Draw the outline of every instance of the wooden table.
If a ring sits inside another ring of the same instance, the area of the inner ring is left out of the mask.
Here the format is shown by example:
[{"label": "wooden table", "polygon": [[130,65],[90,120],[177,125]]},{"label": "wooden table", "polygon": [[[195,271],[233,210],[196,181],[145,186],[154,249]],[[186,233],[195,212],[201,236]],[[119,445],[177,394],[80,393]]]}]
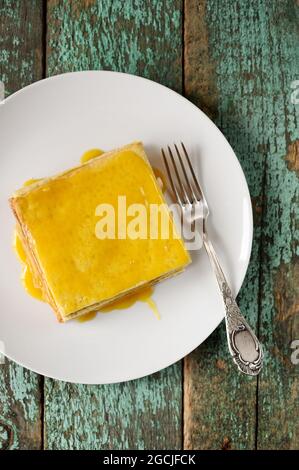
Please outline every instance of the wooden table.
[{"label": "wooden table", "polygon": [[291,0],[25,0],[0,0],[0,78],[5,84],[7,94],[44,77],[68,71],[92,69],[111,69],[145,76],[181,92],[211,116],[234,148],[247,178],[252,198],[255,226],[252,255],[248,273],[239,297],[240,305],[259,334],[266,350],[265,367],[259,379],[245,377],[237,373],[228,356],[223,323],[206,342],[181,362],[150,377],[124,384],[108,386],[88,386],[68,384],[39,376],[7,360],[0,368],[0,447],[6,449],[133,449],[252,449],[256,448],[277,449],[299,448],[299,366],[291,362],[291,342],[299,337],[299,287],[298,236],[299,107],[298,42],[299,4]]}]

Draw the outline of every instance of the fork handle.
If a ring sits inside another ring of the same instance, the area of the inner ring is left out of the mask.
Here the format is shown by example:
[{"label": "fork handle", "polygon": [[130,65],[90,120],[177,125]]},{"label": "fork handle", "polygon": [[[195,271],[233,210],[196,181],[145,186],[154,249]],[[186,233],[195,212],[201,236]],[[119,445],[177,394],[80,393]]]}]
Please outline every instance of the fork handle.
[{"label": "fork handle", "polygon": [[258,375],[261,370],[263,361],[263,352],[262,347],[252,330],[242,315],[238,306],[233,296],[224,274],[213,246],[204,229],[203,236],[203,242],[216,276],[220,291],[221,292],[225,308],[225,317],[228,345],[231,356],[241,372],[248,375],[253,376]]}]

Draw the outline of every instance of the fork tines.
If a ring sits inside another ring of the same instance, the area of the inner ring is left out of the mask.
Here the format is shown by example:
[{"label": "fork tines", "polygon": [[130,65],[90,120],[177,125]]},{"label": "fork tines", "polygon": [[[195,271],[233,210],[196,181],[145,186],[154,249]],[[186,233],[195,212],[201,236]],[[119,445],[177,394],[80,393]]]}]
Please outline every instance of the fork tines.
[{"label": "fork tines", "polygon": [[163,148],[161,150],[164,163],[171,188],[178,203],[182,206],[187,204],[192,205],[199,201],[203,198],[203,195],[189,156],[185,146],[181,141],[181,152],[178,146],[174,144],[175,153],[168,144],[166,152]]}]

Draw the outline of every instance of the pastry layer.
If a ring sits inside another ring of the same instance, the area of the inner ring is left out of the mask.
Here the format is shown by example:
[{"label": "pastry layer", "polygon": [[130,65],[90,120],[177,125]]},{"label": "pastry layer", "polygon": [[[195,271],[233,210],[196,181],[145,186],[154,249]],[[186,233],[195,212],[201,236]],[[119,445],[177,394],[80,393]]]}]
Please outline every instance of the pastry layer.
[{"label": "pastry layer", "polygon": [[[149,284],[153,284],[182,270],[191,260],[181,239],[173,236],[175,232],[170,214],[165,206],[165,201],[143,148],[142,144],[137,142],[103,155],[51,178],[46,178],[18,190],[9,201],[18,222],[18,231],[22,240],[34,277],[41,286],[45,297],[53,308],[59,320],[64,321],[100,308],[139,288]],[[149,217],[150,204],[164,204],[162,211],[169,221],[170,237],[163,240],[159,230],[157,239],[118,239],[98,239],[95,230],[99,217],[96,213],[96,208],[103,203],[112,205],[117,215],[118,196],[125,196],[127,208],[132,204],[141,204],[145,207]]]}]

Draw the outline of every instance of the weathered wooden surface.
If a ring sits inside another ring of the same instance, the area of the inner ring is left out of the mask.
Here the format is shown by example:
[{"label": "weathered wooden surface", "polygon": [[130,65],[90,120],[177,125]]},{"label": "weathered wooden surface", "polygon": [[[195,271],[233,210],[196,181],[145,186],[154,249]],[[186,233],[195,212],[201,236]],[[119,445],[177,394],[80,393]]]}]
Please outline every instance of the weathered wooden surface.
[{"label": "weathered wooden surface", "polygon": [[75,385],[46,379],[45,388],[45,449],[146,449],[181,448],[181,370],[179,364],[153,375],[140,380],[116,385],[100,386]]},{"label": "weathered wooden surface", "polygon": [[[5,90],[7,95],[28,84],[42,77],[42,5],[40,1],[20,2],[5,0],[0,0],[0,79],[5,85]],[[42,444],[41,437],[42,426],[41,421],[41,392],[42,378],[6,359],[5,364],[0,366],[0,449],[33,449],[40,448]]]},{"label": "weathered wooden surface", "polygon": [[0,0],[0,69],[1,79],[4,83],[6,88],[6,95],[10,94],[23,87],[33,82],[42,78],[43,68],[43,16],[44,12],[42,0],[23,1],[5,0]]},{"label": "weathered wooden surface", "polygon": [[192,1],[186,1],[185,21],[185,87],[187,95],[197,103],[206,107],[233,146],[245,172],[252,197],[255,223],[253,250],[248,273],[239,297],[241,307],[254,327],[259,328],[266,351],[266,366],[258,381],[240,376],[229,361],[225,345],[224,325],[218,329],[209,340],[185,360],[184,435],[186,448],[299,448],[298,405],[298,372],[290,362],[290,341],[299,337],[298,323],[298,262],[295,258],[295,218],[296,191],[298,205],[298,181],[295,174],[296,160],[294,153],[285,161],[287,143],[298,138],[298,108],[290,103],[291,83],[295,78],[298,65],[298,9],[293,2],[243,1]]},{"label": "weathered wooden surface", "polygon": [[[139,74],[156,80],[181,91],[182,81],[182,6],[180,0],[141,2],[134,0],[126,2],[112,0],[108,1],[48,1],[47,68],[47,75],[73,70],[105,68]],[[106,448],[181,448],[181,416],[182,390],[181,365],[177,364],[151,377],[125,384],[106,386],[90,386],[72,385],[45,379],[45,446],[50,449],[81,448],[91,449]]]},{"label": "weathered wooden surface", "polygon": [[266,350],[266,367],[258,380],[240,376],[230,361],[225,344],[225,332],[223,324],[200,348],[184,360],[184,378],[180,363],[150,377],[120,385],[104,386],[74,385],[47,379],[43,387],[43,379],[7,361],[0,369],[0,448],[94,449],[157,448],[245,448],[299,448],[298,399],[298,366],[291,363],[291,341],[299,338],[298,287],[299,283],[298,234],[299,104],[292,101],[293,82],[298,79],[299,50],[298,45],[299,6],[292,0],[234,0],[72,0],[0,0],[0,79],[5,82],[7,94],[41,77],[74,70],[95,69],[112,69],[146,76],[182,92],[209,114],[223,131],[235,150],[246,175],[252,198],[255,228],[252,258],[246,280],[239,296],[240,304],[252,325],[259,331]]},{"label": "weathered wooden surface", "polygon": [[[298,221],[299,186],[298,181],[298,147],[290,144],[297,142],[299,137],[299,103],[294,104],[292,84],[298,77],[299,53],[299,2],[287,1],[285,2],[269,2],[266,8],[260,12],[260,21],[268,26],[263,33],[268,42],[265,46],[262,69],[267,79],[262,86],[263,102],[260,113],[263,117],[263,144],[266,149],[266,158],[264,196],[264,210],[262,228],[261,259],[261,290],[260,335],[267,351],[265,369],[259,381],[258,402],[258,447],[270,449],[280,448],[299,448],[299,374],[298,366],[292,365],[290,343],[295,339],[299,339],[299,296]],[[287,156],[289,145],[291,153],[293,147],[292,160]]]},{"label": "weathered wooden surface", "polygon": [[[251,194],[255,213],[255,226],[253,248],[250,265],[239,299],[241,307],[253,327],[257,327],[259,300],[259,253],[264,164],[263,152],[259,147],[260,135],[254,136],[247,129],[250,114],[256,105],[255,98],[249,93],[245,94],[244,90],[248,85],[248,64],[252,53],[250,39],[250,35],[246,35],[247,24],[252,13],[244,1],[238,2],[239,9],[230,2],[223,2],[223,7],[219,8],[219,2],[191,1],[186,3],[185,46],[185,86],[187,95],[201,107],[203,102],[232,145],[245,171]],[[256,400],[257,381],[239,374],[229,358],[226,343],[224,323],[206,342],[185,360],[185,420],[185,447],[190,448],[255,448]],[[198,42],[206,52],[198,55]],[[257,18],[250,23],[252,28],[256,27]],[[242,55],[238,52],[242,43]],[[259,44],[259,36],[255,43]],[[194,79],[199,75],[199,81]]]},{"label": "weathered wooden surface", "polygon": [[71,2],[67,0],[48,0],[47,66],[47,74],[53,75],[59,73],[77,70],[100,69],[107,69],[141,75],[164,84],[181,92],[182,77],[182,0],[154,0],[150,1],[128,0],[75,0]]}]

